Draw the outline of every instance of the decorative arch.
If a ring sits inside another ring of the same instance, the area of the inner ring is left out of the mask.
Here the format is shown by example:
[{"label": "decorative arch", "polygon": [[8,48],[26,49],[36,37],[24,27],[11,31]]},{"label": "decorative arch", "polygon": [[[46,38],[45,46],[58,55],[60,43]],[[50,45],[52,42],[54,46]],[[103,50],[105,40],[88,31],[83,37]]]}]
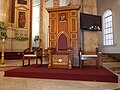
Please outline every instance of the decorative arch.
[{"label": "decorative arch", "polygon": [[62,31],[58,34],[57,41],[57,50],[59,51],[63,51],[67,50],[70,45],[70,41],[69,37],[67,33],[63,31]]},{"label": "decorative arch", "polygon": [[104,40],[103,38],[104,42],[103,42],[105,46],[112,45],[113,45],[113,28],[112,15],[112,11],[110,10],[106,10],[103,15],[103,36]]}]

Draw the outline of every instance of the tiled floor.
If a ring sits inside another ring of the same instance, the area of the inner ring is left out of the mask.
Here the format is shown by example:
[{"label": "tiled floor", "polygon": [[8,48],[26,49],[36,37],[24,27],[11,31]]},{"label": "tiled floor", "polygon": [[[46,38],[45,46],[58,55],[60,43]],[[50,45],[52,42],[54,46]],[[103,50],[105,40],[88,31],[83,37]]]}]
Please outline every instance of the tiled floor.
[{"label": "tiled floor", "polygon": [[[5,65],[1,65],[0,63],[0,90],[120,90],[120,81],[119,83],[110,83],[100,82],[96,82],[80,81],[65,80],[61,80],[47,79],[41,79],[23,78],[7,77],[3,77],[4,73],[4,71],[12,68],[17,68],[15,67],[21,66],[21,61],[19,60],[8,60]],[[102,65],[108,68],[117,67],[119,66],[120,68],[120,62],[110,62],[108,63],[109,62],[105,63]],[[117,89],[118,87],[119,89]]]}]

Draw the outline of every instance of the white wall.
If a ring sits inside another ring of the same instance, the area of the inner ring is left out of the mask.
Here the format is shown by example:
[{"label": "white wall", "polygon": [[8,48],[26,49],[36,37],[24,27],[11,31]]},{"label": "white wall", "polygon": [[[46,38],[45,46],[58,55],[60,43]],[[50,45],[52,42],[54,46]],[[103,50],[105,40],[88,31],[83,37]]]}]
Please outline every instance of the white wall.
[{"label": "white wall", "polygon": [[40,30],[40,5],[35,6],[34,4],[33,6],[32,19],[32,47],[39,47],[39,41],[35,43],[34,40],[35,36],[39,36],[40,38],[40,32],[39,34]]},{"label": "white wall", "polygon": [[1,21],[5,22],[6,20],[6,0],[0,0],[0,21]]},{"label": "white wall", "polygon": [[99,38],[99,42],[100,48],[103,53],[120,53],[120,0],[97,0],[97,3],[98,7],[97,5],[98,10],[98,14],[102,16],[106,10],[110,9],[111,11],[112,9],[113,17],[113,30],[114,44],[113,46],[103,46],[103,32],[104,31],[100,32]]}]

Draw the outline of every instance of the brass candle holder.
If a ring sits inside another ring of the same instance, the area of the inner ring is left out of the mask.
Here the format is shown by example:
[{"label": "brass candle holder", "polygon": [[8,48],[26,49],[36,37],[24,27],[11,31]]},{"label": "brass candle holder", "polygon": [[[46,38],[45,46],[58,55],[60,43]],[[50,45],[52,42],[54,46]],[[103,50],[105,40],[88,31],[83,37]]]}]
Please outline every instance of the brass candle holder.
[{"label": "brass candle holder", "polygon": [[4,54],[5,48],[5,39],[2,39],[2,48],[1,59],[1,63],[4,64],[5,64]]}]

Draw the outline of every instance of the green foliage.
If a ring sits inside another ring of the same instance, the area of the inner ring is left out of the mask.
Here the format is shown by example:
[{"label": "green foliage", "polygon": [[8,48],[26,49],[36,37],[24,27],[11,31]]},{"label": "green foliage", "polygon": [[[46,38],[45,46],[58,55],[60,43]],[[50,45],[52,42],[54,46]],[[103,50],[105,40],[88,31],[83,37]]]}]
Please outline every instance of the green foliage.
[{"label": "green foliage", "polygon": [[15,37],[16,40],[23,41],[28,40],[28,38],[26,37],[20,36]]},{"label": "green foliage", "polygon": [[6,30],[7,28],[7,24],[4,22],[0,21],[0,30]]},{"label": "green foliage", "polygon": [[4,22],[0,21],[0,33],[1,31],[0,36],[1,41],[2,39],[6,39],[7,37],[6,31],[7,29],[7,24]]},{"label": "green foliage", "polygon": [[6,39],[7,37],[7,36],[6,32],[1,32],[0,37],[1,41],[2,39]]},{"label": "green foliage", "polygon": [[40,39],[39,36],[35,36],[34,40],[35,42],[39,40]]}]

